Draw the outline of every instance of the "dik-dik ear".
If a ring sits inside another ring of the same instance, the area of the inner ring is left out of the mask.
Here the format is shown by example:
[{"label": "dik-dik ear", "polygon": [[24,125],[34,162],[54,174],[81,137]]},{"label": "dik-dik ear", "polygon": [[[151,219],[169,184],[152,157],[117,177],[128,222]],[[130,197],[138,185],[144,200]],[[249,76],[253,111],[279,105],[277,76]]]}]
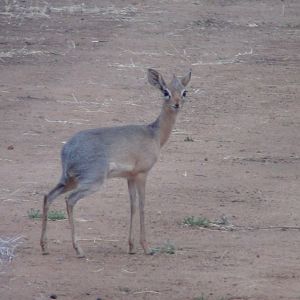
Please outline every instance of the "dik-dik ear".
[{"label": "dik-dik ear", "polygon": [[154,86],[163,91],[164,90],[166,89],[166,84],[161,74],[157,71],[153,69],[148,69],[148,80],[150,84]]},{"label": "dik-dik ear", "polygon": [[186,87],[188,84],[191,78],[191,75],[192,71],[190,70],[185,76],[181,78],[181,82],[184,87]]}]

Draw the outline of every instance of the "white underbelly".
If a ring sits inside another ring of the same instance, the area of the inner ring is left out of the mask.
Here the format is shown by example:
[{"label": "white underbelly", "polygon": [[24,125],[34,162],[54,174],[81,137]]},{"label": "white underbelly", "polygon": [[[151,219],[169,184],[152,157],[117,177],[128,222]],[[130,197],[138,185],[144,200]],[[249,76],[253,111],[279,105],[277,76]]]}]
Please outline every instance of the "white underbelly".
[{"label": "white underbelly", "polygon": [[119,163],[111,162],[110,161],[109,166],[108,178],[119,177],[126,177],[130,176],[133,172],[134,170],[134,166],[130,164],[125,164]]}]

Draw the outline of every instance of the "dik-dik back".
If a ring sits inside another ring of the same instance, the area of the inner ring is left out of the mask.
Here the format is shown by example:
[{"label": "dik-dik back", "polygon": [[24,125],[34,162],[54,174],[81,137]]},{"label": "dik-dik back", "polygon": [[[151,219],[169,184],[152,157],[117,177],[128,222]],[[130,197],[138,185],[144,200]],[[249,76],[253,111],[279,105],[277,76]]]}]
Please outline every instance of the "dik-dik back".
[{"label": "dik-dik back", "polygon": [[[160,150],[158,137],[150,126],[138,125],[129,125],[129,126],[105,128],[95,129],[79,132],[68,141],[63,147],[61,156],[63,168],[63,183],[70,177],[77,178],[81,180],[93,180],[103,176],[108,178],[113,177],[125,177],[132,176],[139,172],[148,171],[156,161]],[[94,168],[94,172],[90,171]]]}]

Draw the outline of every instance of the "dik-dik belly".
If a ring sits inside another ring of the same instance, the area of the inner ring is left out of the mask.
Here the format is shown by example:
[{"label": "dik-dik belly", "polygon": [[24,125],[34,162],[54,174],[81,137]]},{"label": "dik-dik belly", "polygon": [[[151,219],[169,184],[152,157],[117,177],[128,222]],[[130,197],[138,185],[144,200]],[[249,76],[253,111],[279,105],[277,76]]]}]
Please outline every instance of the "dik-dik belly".
[{"label": "dik-dik belly", "polygon": [[140,173],[147,173],[153,166],[157,160],[158,158],[158,153],[156,154],[152,153],[150,156],[150,154],[146,156],[146,155],[142,157],[137,157],[125,160],[119,159],[121,160],[110,160],[109,164],[108,177],[108,178],[119,177],[133,177]]}]

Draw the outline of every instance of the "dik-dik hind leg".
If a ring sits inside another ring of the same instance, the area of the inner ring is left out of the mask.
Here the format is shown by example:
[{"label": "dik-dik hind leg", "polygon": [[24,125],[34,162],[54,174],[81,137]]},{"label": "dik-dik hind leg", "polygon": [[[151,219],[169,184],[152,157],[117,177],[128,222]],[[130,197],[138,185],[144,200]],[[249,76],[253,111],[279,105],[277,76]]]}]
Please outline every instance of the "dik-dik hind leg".
[{"label": "dik-dik hind leg", "polygon": [[145,254],[152,254],[152,252],[148,245],[146,241],[145,224],[144,212],[145,194],[145,189],[146,185],[147,173],[140,173],[140,174],[136,176],[136,181],[135,179],[138,194],[139,198],[139,203],[140,223],[140,243],[143,249]]},{"label": "dik-dik hind leg", "polygon": [[68,202],[69,198],[66,198],[66,205],[68,216],[69,222],[71,229],[71,233],[73,248],[75,249],[77,257],[81,258],[85,257],[85,256],[81,248],[78,244],[75,233],[74,217],[73,213],[74,205]]},{"label": "dik-dik hind leg", "polygon": [[71,235],[73,247],[75,250],[78,257],[81,258],[85,257],[85,255],[78,243],[75,230],[74,217],[73,211],[74,209],[75,204],[81,199],[86,196],[92,194],[98,190],[97,184],[99,187],[103,181],[102,179],[100,184],[98,181],[96,186],[96,183],[89,183],[79,184],[77,188],[66,198],[66,205],[69,221],[69,222],[71,229]]},{"label": "dik-dik hind leg", "polygon": [[53,200],[66,191],[66,186],[63,184],[59,183],[55,188],[51,190],[48,194],[44,196],[43,205],[42,225],[42,229],[40,241],[40,245],[42,250],[42,254],[44,255],[49,254],[48,250],[47,241],[47,226],[48,210],[50,205],[53,201]]},{"label": "dik-dik hind leg", "polygon": [[129,179],[128,180],[128,187],[130,199],[130,220],[129,239],[129,254],[135,254],[134,245],[134,227],[133,229],[134,220],[136,209],[136,187],[135,180],[131,178]]},{"label": "dik-dik hind leg", "polygon": [[43,208],[42,223],[42,229],[40,241],[40,245],[42,250],[42,254],[45,255],[49,254],[48,248],[47,237],[47,218],[49,206],[47,195],[44,196],[43,204]]}]

